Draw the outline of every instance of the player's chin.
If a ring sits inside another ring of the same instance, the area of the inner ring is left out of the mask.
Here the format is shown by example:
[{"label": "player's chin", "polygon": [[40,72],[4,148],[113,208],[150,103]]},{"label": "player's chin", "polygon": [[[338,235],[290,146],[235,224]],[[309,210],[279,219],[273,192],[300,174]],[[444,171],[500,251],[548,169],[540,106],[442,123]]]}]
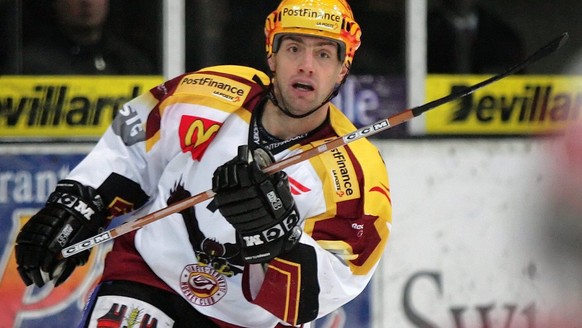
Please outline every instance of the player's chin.
[{"label": "player's chin", "polygon": [[311,112],[317,107],[319,107],[320,103],[309,102],[305,102],[294,106],[291,106],[291,108],[288,108],[289,112],[295,115],[302,115]]}]

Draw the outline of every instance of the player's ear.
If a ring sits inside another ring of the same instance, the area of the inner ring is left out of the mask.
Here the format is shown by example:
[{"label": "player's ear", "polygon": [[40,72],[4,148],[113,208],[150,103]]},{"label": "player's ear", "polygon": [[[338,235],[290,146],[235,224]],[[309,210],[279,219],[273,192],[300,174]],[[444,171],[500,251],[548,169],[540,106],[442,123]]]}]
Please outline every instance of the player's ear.
[{"label": "player's ear", "polygon": [[274,61],[275,54],[273,54],[267,58],[267,62],[270,70],[271,72],[275,72],[276,71],[276,67],[275,60]]},{"label": "player's ear", "polygon": [[338,79],[337,79],[336,83],[341,83],[345,77],[349,72],[349,69],[347,65],[343,64],[341,69],[338,75]]}]

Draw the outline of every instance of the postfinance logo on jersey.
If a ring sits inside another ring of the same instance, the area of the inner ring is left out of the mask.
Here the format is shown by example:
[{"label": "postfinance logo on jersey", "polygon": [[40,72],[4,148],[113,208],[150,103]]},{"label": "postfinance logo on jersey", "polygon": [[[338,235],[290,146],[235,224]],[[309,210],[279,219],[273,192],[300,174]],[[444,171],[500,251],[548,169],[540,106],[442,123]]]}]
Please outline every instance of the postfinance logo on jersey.
[{"label": "postfinance logo on jersey", "polygon": [[198,95],[215,97],[222,101],[231,104],[241,105],[251,88],[250,86],[230,79],[214,75],[204,74],[192,74],[183,78],[177,91],[178,92],[185,92]]},{"label": "postfinance logo on jersey", "polygon": [[351,160],[344,150],[344,148],[337,148],[321,155],[320,156],[324,162],[324,165],[329,169],[333,179],[332,184],[333,182],[334,196],[337,201],[344,201],[359,198],[360,192],[356,174]]}]

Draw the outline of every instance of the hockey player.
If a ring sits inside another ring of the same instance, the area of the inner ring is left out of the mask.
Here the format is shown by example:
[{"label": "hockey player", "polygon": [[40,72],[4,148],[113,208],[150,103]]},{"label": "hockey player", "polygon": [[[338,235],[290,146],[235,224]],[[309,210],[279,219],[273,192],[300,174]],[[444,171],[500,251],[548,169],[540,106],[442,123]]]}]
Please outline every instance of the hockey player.
[{"label": "hockey player", "polygon": [[372,277],[388,240],[391,221],[391,202],[386,168],[378,151],[367,139],[361,139],[269,175],[260,171],[264,166],[356,130],[349,120],[331,102],[347,75],[362,34],[345,0],[285,0],[267,17],[265,28],[267,55],[271,78],[252,68],[236,66],[210,67],[172,79],[126,103],[96,146],[65,180],[60,181],[44,207],[29,220],[17,237],[16,254],[20,274],[27,285],[62,284],[76,267],[87,262],[88,251],[62,261],[57,256],[62,248],[94,235],[114,217],[130,211],[142,215],[212,188],[215,197],[117,238],[106,258],[102,278],[86,309],[81,327],[119,327],[139,316],[143,327],[259,327],[309,326],[311,322],[333,311],[360,294]]}]

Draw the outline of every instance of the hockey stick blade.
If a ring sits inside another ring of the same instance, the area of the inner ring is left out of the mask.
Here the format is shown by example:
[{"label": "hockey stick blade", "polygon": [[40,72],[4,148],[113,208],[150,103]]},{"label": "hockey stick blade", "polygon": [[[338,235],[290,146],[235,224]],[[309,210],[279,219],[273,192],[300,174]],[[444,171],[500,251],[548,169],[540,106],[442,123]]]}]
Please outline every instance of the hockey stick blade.
[{"label": "hockey stick blade", "polygon": [[[541,48],[523,61],[513,66],[501,73],[467,88],[411,109],[407,109],[388,118],[359,129],[344,136],[333,139],[323,144],[274,163],[263,169],[265,173],[271,174],[285,168],[364,137],[367,137],[407,121],[429,110],[468,95],[485,86],[495,82],[518,71],[558,50],[568,39],[568,33],[564,33]],[[215,194],[211,189],[167,206],[159,210],[138,218],[130,219],[116,227],[63,249],[60,254],[63,259],[84,251],[122,235],[141,228],[148,224],[212,198]]]}]

